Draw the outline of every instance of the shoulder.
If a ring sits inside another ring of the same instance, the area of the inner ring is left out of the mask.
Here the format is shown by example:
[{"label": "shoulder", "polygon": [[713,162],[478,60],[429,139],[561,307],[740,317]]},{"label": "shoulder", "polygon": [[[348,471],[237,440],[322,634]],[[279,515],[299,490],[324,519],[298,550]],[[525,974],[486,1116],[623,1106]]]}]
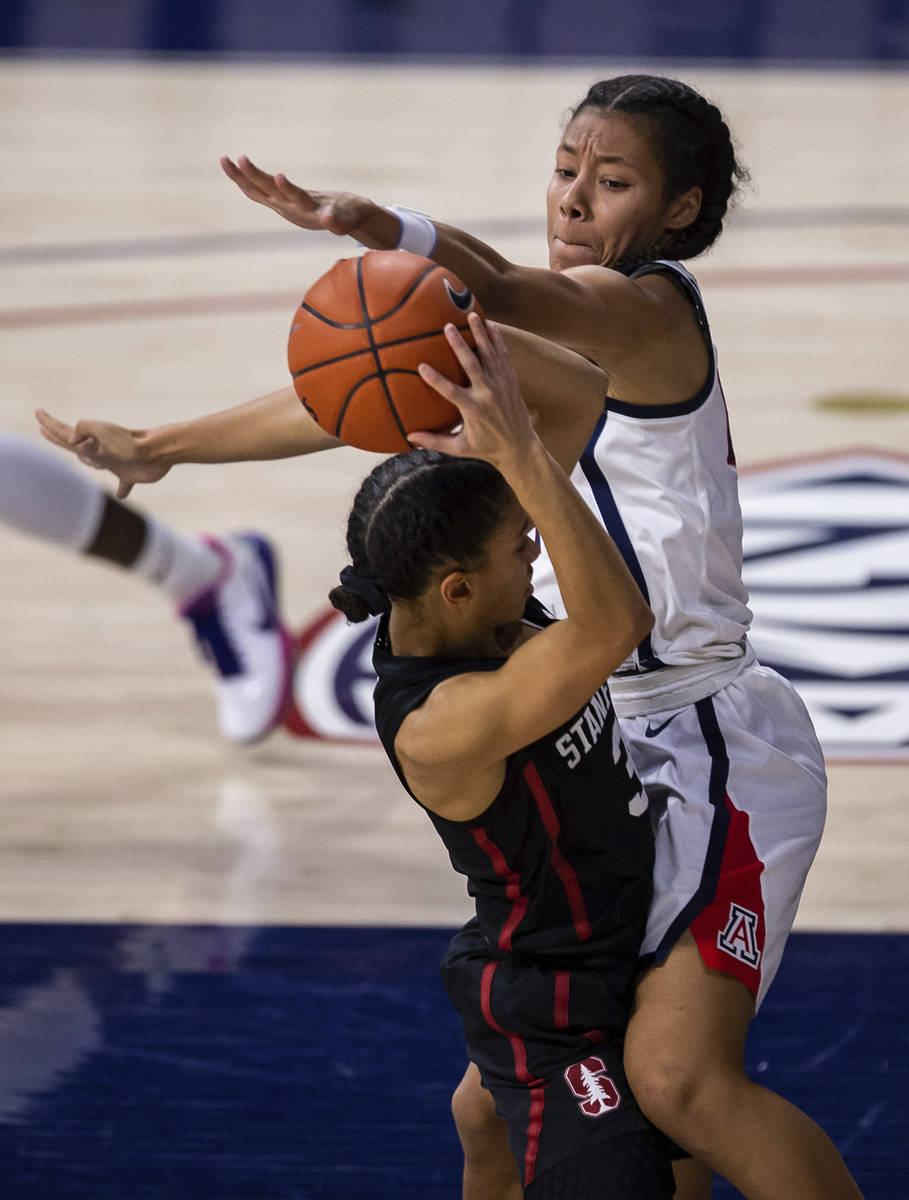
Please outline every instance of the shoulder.
[{"label": "shoulder", "polygon": [[428,810],[449,820],[466,822],[484,811],[499,793],[505,776],[507,755],[487,752],[485,733],[489,725],[482,715],[488,700],[488,689],[497,673],[465,672],[438,682],[421,705],[411,710],[400,725],[394,743],[394,753],[410,793]]},{"label": "shoulder", "polygon": [[616,269],[591,265],[569,268],[563,274],[587,289],[605,304],[613,304],[619,300],[639,311],[640,319],[661,324],[690,313],[693,305],[697,310],[703,306],[696,278],[681,264],[672,260],[653,260],[624,269]]}]

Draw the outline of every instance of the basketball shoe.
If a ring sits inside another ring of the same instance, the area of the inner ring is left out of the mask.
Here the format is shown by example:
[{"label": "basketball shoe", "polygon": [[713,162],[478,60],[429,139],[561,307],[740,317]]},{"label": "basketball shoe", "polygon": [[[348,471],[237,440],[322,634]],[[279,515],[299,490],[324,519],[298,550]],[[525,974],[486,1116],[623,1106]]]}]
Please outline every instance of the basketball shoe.
[{"label": "basketball shoe", "polygon": [[240,744],[261,740],[281,722],[289,707],[293,664],[292,640],[280,621],[277,597],[277,576],[275,554],[268,541],[253,532],[204,539],[223,559],[222,573],[215,583],[181,609],[181,615],[190,622],[203,655],[217,673],[217,710],[220,732],[228,739]]}]

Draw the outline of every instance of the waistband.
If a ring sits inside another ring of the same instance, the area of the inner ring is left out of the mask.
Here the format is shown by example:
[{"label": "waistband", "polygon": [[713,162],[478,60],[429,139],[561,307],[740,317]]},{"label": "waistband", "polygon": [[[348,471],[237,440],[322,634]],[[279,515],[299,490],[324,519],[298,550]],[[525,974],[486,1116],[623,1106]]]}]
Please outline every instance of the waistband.
[{"label": "waistband", "polygon": [[609,679],[609,689],[618,718],[644,716],[692,704],[717,692],[737,678],[745,668],[757,660],[755,652],[747,641],[743,641],[740,656],[730,659],[718,659],[690,666],[671,666],[644,673],[614,676]]}]

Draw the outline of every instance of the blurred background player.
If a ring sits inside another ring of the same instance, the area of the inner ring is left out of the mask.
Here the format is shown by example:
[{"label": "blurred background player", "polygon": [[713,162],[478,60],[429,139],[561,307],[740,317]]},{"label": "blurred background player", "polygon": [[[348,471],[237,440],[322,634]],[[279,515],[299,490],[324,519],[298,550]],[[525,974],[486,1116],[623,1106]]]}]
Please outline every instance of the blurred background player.
[{"label": "blurred background player", "polygon": [[164,592],[193,630],[198,647],[215,675],[218,725],[223,736],[236,743],[256,742],[268,734],[282,718],[289,701],[292,663],[291,640],[281,624],[278,608],[275,554],[269,542],[257,533],[235,533],[220,537],[187,538],[156,519],[112,497],[54,455],[18,436],[0,433],[0,521],[17,530],[90,557],[105,560],[137,575]]}]

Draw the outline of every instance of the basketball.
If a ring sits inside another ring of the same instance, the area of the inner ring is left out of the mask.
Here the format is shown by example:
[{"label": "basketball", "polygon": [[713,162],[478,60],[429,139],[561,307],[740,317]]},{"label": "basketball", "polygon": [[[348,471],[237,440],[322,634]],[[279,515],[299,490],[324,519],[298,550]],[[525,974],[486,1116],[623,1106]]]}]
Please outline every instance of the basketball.
[{"label": "basketball", "polygon": [[458,410],[421,380],[416,367],[424,361],[464,386],[466,377],[443,333],[446,323],[454,323],[470,345],[474,344],[466,321],[469,311],[481,312],[471,293],[453,273],[426,258],[403,251],[367,251],[359,257],[340,260],[308,290],[294,316],[288,342],[288,362],[297,395],[319,426],[348,445],[371,451],[394,453],[412,449],[405,436],[413,430],[446,430],[459,420]]}]

